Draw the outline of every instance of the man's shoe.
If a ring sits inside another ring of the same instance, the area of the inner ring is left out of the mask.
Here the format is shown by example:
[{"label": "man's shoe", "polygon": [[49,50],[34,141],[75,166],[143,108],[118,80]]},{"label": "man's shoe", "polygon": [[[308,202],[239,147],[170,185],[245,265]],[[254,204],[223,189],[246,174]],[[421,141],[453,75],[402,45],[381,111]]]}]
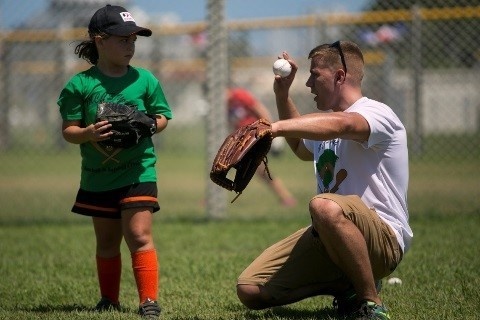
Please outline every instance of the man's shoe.
[{"label": "man's shoe", "polygon": [[338,315],[342,317],[343,317],[350,314],[354,312],[357,304],[355,289],[351,288],[341,294],[334,297],[332,304],[333,308],[336,310]]},{"label": "man's shoe", "polygon": [[384,305],[379,305],[374,302],[370,301],[364,301],[353,315],[352,319],[357,320],[369,320],[373,319],[382,320],[389,320],[390,317],[386,308]]},{"label": "man's shoe", "polygon": [[[338,315],[343,317],[351,314],[357,310],[358,304],[356,293],[353,288],[349,288],[341,294],[335,296],[332,303],[333,307],[337,312]],[[382,286],[382,282],[383,281],[379,280],[375,282],[376,286],[377,294],[380,293]]]},{"label": "man's shoe", "polygon": [[157,302],[148,298],[140,305],[138,311],[139,315],[146,319],[158,319],[160,315],[161,311],[161,309]]},{"label": "man's shoe", "polygon": [[120,303],[115,303],[111,302],[108,298],[104,297],[102,297],[100,301],[97,304],[95,308],[96,311],[102,312],[107,311],[111,311],[115,310],[116,311],[120,311],[121,307],[120,308]]}]

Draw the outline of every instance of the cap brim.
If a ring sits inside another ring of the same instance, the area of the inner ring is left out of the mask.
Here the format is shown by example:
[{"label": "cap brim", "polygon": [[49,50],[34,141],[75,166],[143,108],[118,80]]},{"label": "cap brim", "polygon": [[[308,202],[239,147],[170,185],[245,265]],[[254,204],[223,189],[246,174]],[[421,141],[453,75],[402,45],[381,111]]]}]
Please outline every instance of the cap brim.
[{"label": "cap brim", "polygon": [[133,26],[123,25],[123,26],[115,28],[107,28],[105,31],[109,34],[119,36],[128,36],[134,34],[141,36],[143,36],[148,37],[152,35],[152,31],[150,29],[137,26]]}]

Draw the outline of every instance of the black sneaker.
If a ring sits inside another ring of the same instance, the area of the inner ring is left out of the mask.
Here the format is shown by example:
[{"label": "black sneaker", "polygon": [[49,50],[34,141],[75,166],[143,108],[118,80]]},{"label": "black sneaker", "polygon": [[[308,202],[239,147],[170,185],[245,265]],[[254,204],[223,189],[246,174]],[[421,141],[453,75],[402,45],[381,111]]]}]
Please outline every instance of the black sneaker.
[{"label": "black sneaker", "polygon": [[390,320],[390,317],[386,308],[384,305],[379,305],[374,302],[370,301],[364,301],[353,315],[352,318],[354,320],[375,320],[373,319],[382,320]]},{"label": "black sneaker", "polygon": [[[336,310],[339,316],[343,317],[351,314],[355,312],[358,307],[358,303],[356,293],[353,288],[349,288],[344,292],[334,297],[332,304],[334,309]],[[379,280],[375,282],[376,286],[377,294],[381,292],[382,282],[383,281]]]},{"label": "black sneaker", "polygon": [[157,302],[148,298],[139,307],[138,314],[144,318],[147,319],[158,319],[160,315],[161,311],[161,309]]},{"label": "black sneaker", "polygon": [[342,317],[343,317],[350,314],[354,312],[357,303],[355,290],[352,288],[347,290],[341,294],[334,297],[332,304],[333,308],[336,310],[338,315]]},{"label": "black sneaker", "polygon": [[97,304],[95,308],[95,310],[100,312],[109,311],[120,311],[121,307],[120,308],[120,303],[112,303],[108,298],[104,297],[102,297],[100,301]]}]

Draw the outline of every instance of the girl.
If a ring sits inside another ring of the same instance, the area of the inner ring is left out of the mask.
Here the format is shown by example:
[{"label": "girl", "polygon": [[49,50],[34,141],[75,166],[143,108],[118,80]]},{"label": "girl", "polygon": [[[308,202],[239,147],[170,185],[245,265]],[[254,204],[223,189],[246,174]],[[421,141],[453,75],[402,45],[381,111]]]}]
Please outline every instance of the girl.
[{"label": "girl", "polygon": [[172,113],[159,82],[152,73],[144,69],[130,66],[130,62],[135,52],[135,43],[137,36],[151,36],[151,30],[137,26],[131,14],[124,7],[107,5],[96,12],[92,17],[88,27],[89,40],[81,42],[75,49],[75,54],[93,64],[91,68],[72,77],[62,90],[57,103],[63,120],[62,133],[66,141],[80,145],[82,161],[80,186],[71,212],[92,217],[96,240],[96,262],[101,298],[96,307],[100,311],[120,308],[119,295],[121,272],[120,244],[124,238],[131,255],[131,262],[139,296],[139,314],[145,318],[156,319],[160,314],[160,308],[157,302],[159,275],[159,267],[152,232],[152,213],[158,211],[157,191],[154,147],[150,137],[140,139],[137,145],[127,149],[106,148],[103,143],[110,138],[110,124],[106,121],[96,121],[96,113],[99,103],[119,103],[136,106],[139,111],[155,115],[158,134],[165,129]]}]

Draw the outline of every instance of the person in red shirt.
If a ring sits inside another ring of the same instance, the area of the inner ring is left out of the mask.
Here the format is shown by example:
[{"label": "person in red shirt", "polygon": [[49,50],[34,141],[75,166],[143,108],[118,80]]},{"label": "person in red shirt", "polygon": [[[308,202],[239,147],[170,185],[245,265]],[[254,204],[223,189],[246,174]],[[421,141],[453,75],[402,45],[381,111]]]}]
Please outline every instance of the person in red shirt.
[{"label": "person in red shirt", "polygon": [[[266,106],[257,99],[247,90],[243,88],[230,88],[227,95],[227,101],[228,119],[230,127],[232,131],[249,124],[261,118],[272,121],[270,114]],[[296,200],[284,185],[282,181],[278,178],[273,177],[270,179],[266,173],[264,164],[262,163],[257,170],[256,175],[262,179],[277,196],[281,202],[283,206],[290,207],[294,206],[296,204]]]}]

